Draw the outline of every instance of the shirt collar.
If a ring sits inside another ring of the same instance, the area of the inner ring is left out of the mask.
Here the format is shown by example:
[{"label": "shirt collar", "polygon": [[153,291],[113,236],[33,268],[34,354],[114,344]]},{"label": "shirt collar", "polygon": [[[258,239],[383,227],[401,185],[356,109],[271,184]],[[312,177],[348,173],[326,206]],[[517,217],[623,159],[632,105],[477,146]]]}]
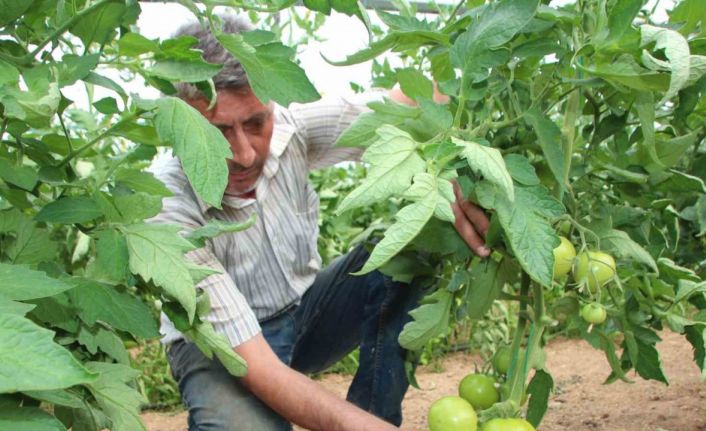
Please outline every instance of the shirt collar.
[{"label": "shirt collar", "polygon": [[[275,107],[275,120],[272,137],[270,143],[270,149],[269,154],[264,166],[262,175],[258,180],[256,191],[261,198],[260,192],[265,190],[262,185],[275,176],[279,169],[280,164],[279,160],[295,132],[294,126],[284,121],[281,121],[281,112],[279,112],[279,107]],[[255,202],[255,199],[243,199],[231,196],[224,196],[221,203],[234,208],[242,208]],[[196,194],[197,203],[201,212],[204,214],[210,209],[215,207],[205,202]]]}]

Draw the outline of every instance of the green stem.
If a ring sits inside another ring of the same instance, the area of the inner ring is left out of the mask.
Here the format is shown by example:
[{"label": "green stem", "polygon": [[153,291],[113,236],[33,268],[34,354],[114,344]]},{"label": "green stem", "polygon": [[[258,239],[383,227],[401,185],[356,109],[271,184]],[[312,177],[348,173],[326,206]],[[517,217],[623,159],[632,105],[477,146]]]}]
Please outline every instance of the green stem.
[{"label": "green stem", "polygon": [[81,154],[88,149],[112,133],[116,129],[120,126],[137,118],[140,114],[142,113],[138,111],[130,114],[119,121],[107,129],[91,140],[87,143],[71,152],[64,157],[58,166],[58,167],[62,167],[67,165],[71,160]]},{"label": "green stem", "polygon": [[444,25],[445,27],[449,25],[461,8],[466,2],[466,0],[460,0],[456,5],[445,22]]},{"label": "green stem", "polygon": [[[511,345],[512,359],[508,373],[507,378],[510,385],[510,394],[509,401],[511,401],[519,408],[524,390],[524,373],[517,373],[520,358],[521,360],[521,346],[525,336],[525,331],[528,321],[526,315],[527,303],[520,302],[520,311],[516,331]],[[520,288],[520,297],[528,296],[530,288],[531,281],[528,275],[523,271]],[[519,398],[517,395],[519,392]]]},{"label": "green stem", "polygon": [[73,151],[73,145],[70,136],[63,120],[62,115],[58,115],[59,121],[65,136],[68,145],[69,153]]},{"label": "green stem", "polygon": [[465,97],[462,91],[459,97],[459,102],[454,118],[454,128],[459,129],[461,128],[461,121],[466,101]]},{"label": "green stem", "polygon": [[32,61],[44,47],[56,39],[91,12],[112,0],[98,0],[97,2],[87,7],[79,12],[66,22],[55,30],[31,52],[23,57],[22,60],[24,64],[31,64]]}]

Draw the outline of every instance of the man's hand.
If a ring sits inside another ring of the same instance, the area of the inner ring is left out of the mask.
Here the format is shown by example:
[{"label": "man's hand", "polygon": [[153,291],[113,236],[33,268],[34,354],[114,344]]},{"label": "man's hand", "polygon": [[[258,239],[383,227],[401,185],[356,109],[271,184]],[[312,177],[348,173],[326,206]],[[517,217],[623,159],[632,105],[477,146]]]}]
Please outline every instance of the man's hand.
[{"label": "man's hand", "polygon": [[460,235],[469,246],[478,256],[485,257],[490,256],[491,250],[485,246],[484,239],[490,224],[489,219],[481,208],[464,198],[460,186],[456,180],[452,180],[456,201],[451,205],[455,216],[455,227]]},{"label": "man's hand", "polygon": [[263,336],[260,334],[233,349],[248,362],[248,373],[242,379],[243,384],[264,403],[289,421],[313,431],[355,431],[359,430],[380,431],[390,431],[399,429],[331,393],[304,375],[290,368],[281,362],[269,346]]}]

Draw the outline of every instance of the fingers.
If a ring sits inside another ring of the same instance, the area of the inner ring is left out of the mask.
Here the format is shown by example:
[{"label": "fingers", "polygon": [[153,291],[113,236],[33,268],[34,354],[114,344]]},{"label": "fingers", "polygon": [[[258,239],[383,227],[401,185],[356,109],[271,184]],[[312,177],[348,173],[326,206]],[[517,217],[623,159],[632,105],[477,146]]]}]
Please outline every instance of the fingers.
[{"label": "fingers", "polygon": [[456,196],[456,201],[460,206],[466,216],[474,226],[475,230],[479,232],[484,238],[490,226],[490,221],[485,213],[481,208],[464,198],[460,186],[454,179],[453,183],[455,196]]},{"label": "fingers", "polygon": [[483,257],[487,257],[491,251],[486,247],[483,239],[466,215],[464,211],[457,202],[452,204],[452,208],[455,218],[454,226],[464,240],[477,255]]}]

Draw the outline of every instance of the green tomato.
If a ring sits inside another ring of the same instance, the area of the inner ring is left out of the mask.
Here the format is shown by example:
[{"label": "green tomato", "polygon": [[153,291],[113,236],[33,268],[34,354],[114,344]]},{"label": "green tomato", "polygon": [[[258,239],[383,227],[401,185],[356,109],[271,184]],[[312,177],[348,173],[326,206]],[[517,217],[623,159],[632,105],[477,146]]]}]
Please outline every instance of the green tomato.
[{"label": "green tomato", "polygon": [[481,431],[535,431],[535,429],[530,423],[525,420],[516,418],[495,418],[487,422],[482,426]]},{"label": "green tomato", "polygon": [[448,396],[435,401],[431,406],[428,413],[428,424],[431,431],[477,431],[477,415],[471,404],[462,398],[454,396]]},{"label": "green tomato", "polygon": [[571,271],[576,254],[576,251],[572,243],[566,237],[560,236],[560,243],[553,251],[555,261],[554,262],[553,273],[555,279],[565,275]]},{"label": "green tomato", "polygon": [[589,303],[584,306],[581,311],[581,315],[586,322],[593,324],[600,324],[606,321],[607,314],[606,310],[602,304],[598,303]]},{"label": "green tomato", "polygon": [[511,364],[512,356],[512,352],[510,346],[504,346],[497,349],[492,361],[494,369],[500,374],[506,374],[509,370]]},{"label": "green tomato", "polygon": [[612,279],[616,272],[616,266],[614,258],[610,255],[599,251],[595,252],[588,251],[580,254],[577,259],[577,263],[574,270],[574,279],[578,282],[587,283],[590,291],[595,292],[599,288]]},{"label": "green tomato", "polygon": [[464,399],[470,403],[475,410],[480,410],[488,408],[499,401],[499,393],[495,386],[496,380],[489,376],[482,374],[469,374],[462,379],[459,385],[459,395]]}]

